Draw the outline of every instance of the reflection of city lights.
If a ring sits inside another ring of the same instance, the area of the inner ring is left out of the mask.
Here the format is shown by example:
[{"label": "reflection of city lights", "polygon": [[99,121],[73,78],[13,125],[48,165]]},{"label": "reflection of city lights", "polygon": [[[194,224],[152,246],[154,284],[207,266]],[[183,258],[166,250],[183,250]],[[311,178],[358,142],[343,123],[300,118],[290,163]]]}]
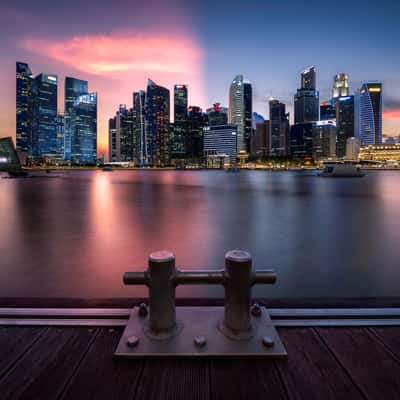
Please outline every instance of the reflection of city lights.
[{"label": "reflection of city lights", "polygon": [[0,157],[0,163],[7,163],[8,162],[8,158],[6,157]]}]

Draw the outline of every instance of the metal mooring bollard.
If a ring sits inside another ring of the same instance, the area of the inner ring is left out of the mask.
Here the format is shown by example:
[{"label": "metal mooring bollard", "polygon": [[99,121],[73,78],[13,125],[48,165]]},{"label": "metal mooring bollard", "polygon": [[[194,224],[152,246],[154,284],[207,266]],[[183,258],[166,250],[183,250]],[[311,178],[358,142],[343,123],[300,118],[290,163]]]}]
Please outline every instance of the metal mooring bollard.
[{"label": "metal mooring bollard", "polygon": [[149,289],[149,325],[147,333],[154,338],[168,338],[176,335],[182,327],[180,323],[176,321],[175,291],[176,286],[182,284],[221,284],[225,287],[224,318],[219,325],[220,329],[224,334],[232,339],[244,339],[252,336],[252,331],[250,310],[251,294],[251,287],[256,283],[271,284],[276,283],[276,275],[274,271],[268,270],[252,272],[252,257],[248,252],[234,250],[229,252],[225,256],[225,270],[213,271],[182,271],[175,268],[175,258],[172,252],[165,251],[152,253],[149,258],[149,266],[147,272],[129,272],[124,275],[124,283],[128,285],[145,284]]},{"label": "metal mooring bollard", "polygon": [[[115,356],[128,358],[153,357],[259,357],[274,358],[288,356],[285,349],[266,309],[257,305],[251,306],[251,287],[256,284],[273,284],[276,280],[276,274],[273,270],[252,271],[252,257],[248,252],[234,250],[225,254],[225,269],[219,270],[182,271],[175,267],[175,255],[167,250],[150,254],[147,272],[125,272],[123,280],[126,285],[146,285],[149,289],[149,311],[143,303],[139,308],[132,311],[121,339],[115,352]],[[178,285],[190,285],[192,284],[214,284],[223,285],[225,289],[225,300],[224,307],[175,307],[175,290]]]}]

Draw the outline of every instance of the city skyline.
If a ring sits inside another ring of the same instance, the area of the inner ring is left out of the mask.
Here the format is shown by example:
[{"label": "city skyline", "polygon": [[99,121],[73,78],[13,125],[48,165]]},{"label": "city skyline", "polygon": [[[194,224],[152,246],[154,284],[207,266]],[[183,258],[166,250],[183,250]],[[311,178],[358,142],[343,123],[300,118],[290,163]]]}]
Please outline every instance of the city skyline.
[{"label": "city skyline", "polygon": [[[330,98],[334,75],[344,72],[349,75],[350,93],[355,93],[365,81],[378,80],[384,84],[383,134],[398,135],[400,130],[400,98],[397,94],[400,84],[396,71],[400,57],[393,51],[392,41],[400,35],[389,7],[372,5],[366,10],[357,7],[361,2],[348,5],[341,23],[349,28],[336,31],[332,38],[329,30],[337,23],[333,15],[322,8],[312,11],[314,32],[309,26],[297,28],[299,36],[282,29],[277,44],[271,43],[270,36],[287,19],[293,23],[306,12],[292,1],[279,5],[257,1],[243,8],[243,2],[236,1],[214,5],[210,14],[205,11],[210,4],[190,6],[183,1],[173,1],[166,5],[156,0],[147,6],[120,1],[123,12],[114,10],[109,15],[103,16],[109,3],[104,1],[96,2],[90,22],[75,9],[73,34],[65,20],[72,16],[74,2],[68,7],[40,0],[35,6],[28,4],[18,8],[7,2],[1,5],[1,33],[0,46],[5,56],[0,62],[0,73],[3,90],[0,96],[0,136],[15,136],[15,84],[13,80],[15,61],[27,62],[33,70],[58,75],[61,82],[66,75],[89,81],[91,88],[99,94],[99,154],[105,153],[108,134],[108,121],[120,104],[131,104],[132,93],[144,89],[148,77],[173,92],[174,84],[189,84],[189,105],[199,106],[205,110],[218,101],[223,106],[229,105],[229,86],[235,76],[241,73],[252,82],[254,94],[253,110],[268,118],[268,98],[272,96],[286,104],[293,122],[293,95],[300,86],[298,79],[299,73],[311,64],[317,67],[317,85],[321,102]],[[311,35],[313,45],[298,47],[301,35]],[[234,29],[228,24],[234,14],[242,24]],[[153,5],[165,18],[150,19]],[[367,29],[372,20],[376,29],[374,36]],[[59,104],[63,103],[63,88],[59,87]],[[134,8],[136,18],[128,20]],[[103,23],[95,18],[101,14]],[[239,17],[235,12],[239,7],[241,11]],[[66,18],[56,18],[61,12]],[[272,50],[275,58],[268,57]],[[344,7],[344,2],[334,7]],[[20,28],[16,30],[14,20]],[[109,25],[114,29],[103,28]]]}]

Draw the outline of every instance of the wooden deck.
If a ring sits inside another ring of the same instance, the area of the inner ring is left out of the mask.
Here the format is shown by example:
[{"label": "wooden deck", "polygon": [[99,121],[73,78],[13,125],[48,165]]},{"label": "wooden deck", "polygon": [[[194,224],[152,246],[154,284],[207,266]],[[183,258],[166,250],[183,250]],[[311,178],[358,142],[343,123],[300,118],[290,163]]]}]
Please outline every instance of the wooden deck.
[{"label": "wooden deck", "polygon": [[400,327],[360,328],[278,328],[279,332],[289,354],[288,360],[271,361],[239,360],[151,360],[133,361],[114,359],[113,354],[122,333],[123,328],[52,327],[1,326],[0,331],[0,399],[97,399],[185,399],[219,399],[263,399],[323,399],[400,399]]}]

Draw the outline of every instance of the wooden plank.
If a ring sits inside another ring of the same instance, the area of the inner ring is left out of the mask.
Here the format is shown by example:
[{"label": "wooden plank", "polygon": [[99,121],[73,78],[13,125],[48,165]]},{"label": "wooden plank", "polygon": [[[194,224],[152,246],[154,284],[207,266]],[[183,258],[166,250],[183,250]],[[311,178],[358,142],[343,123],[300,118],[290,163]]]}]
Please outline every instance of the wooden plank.
[{"label": "wooden plank", "polygon": [[357,386],[361,389],[365,396],[369,399],[400,399],[400,364],[393,356],[379,341],[374,335],[365,328],[317,328],[318,332],[339,361],[348,372]]},{"label": "wooden plank", "polygon": [[12,399],[52,399],[58,396],[84,355],[96,333],[96,330],[85,328],[49,328],[31,348],[0,381],[1,400]]},{"label": "wooden plank", "polygon": [[0,378],[4,375],[11,365],[13,365],[39,337],[44,332],[46,328],[38,327],[10,327],[4,326],[0,328]]},{"label": "wooden plank", "polygon": [[70,399],[74,400],[79,398],[100,400],[105,399],[133,399],[143,362],[130,360],[118,360],[112,357],[122,334],[122,329],[112,329],[102,328],[84,359],[80,365],[76,373],[68,385],[62,397],[62,400]]},{"label": "wooden plank", "polygon": [[279,328],[278,331],[282,340],[286,347],[289,356],[287,360],[280,360],[276,362],[277,366],[289,395],[290,399],[324,400],[339,399],[354,399],[358,400],[363,398],[361,394],[351,381],[347,374],[337,362],[312,328]]},{"label": "wooden plank", "polygon": [[287,399],[286,391],[281,382],[275,366],[272,361],[264,360],[212,360],[210,368],[211,390],[212,398],[217,400],[246,399],[256,400],[275,399]]},{"label": "wooden plank", "polygon": [[371,329],[374,334],[378,336],[379,339],[383,341],[386,346],[396,355],[399,360],[400,358],[400,327],[386,327],[384,328],[376,327]]},{"label": "wooden plank", "polygon": [[145,362],[144,369],[138,387],[135,400],[169,399],[170,400],[209,400],[210,396],[209,375],[208,362],[204,360],[149,360]]}]

